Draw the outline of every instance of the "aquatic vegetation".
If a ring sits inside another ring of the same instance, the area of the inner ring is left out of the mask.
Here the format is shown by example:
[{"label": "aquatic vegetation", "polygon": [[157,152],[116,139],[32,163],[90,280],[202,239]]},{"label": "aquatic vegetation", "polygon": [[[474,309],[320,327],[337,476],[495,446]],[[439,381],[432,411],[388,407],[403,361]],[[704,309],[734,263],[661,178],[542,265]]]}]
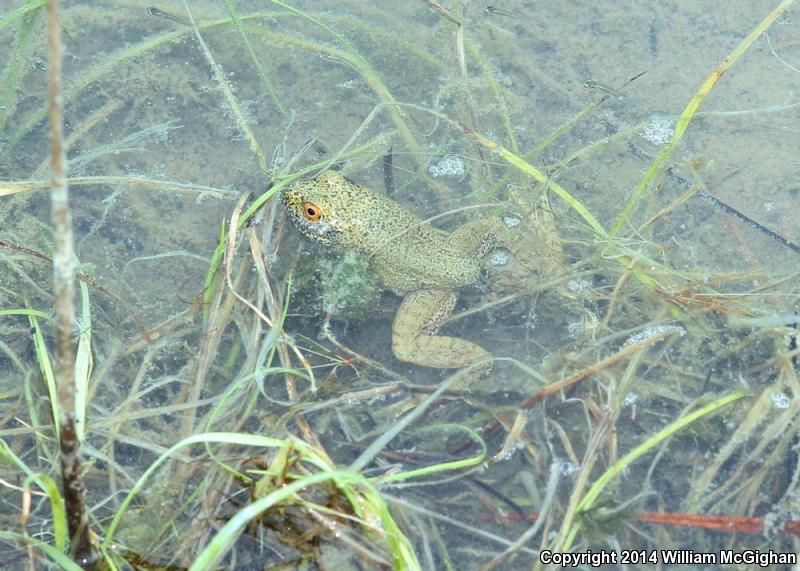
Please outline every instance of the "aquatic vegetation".
[{"label": "aquatic vegetation", "polygon": [[318,321],[320,314],[328,314],[350,321],[358,322],[369,317],[378,305],[382,288],[376,275],[369,270],[369,259],[351,250],[340,257],[321,254],[300,256],[295,269],[295,278],[294,305],[303,308]]},{"label": "aquatic vegetation", "polygon": [[[350,1],[306,7],[276,0],[255,8],[234,0],[154,7],[73,3],[64,8],[64,106],[71,210],[76,236],[77,318],[61,334],[76,351],[75,433],[81,435],[92,547],[108,568],[263,568],[279,565],[413,569],[536,568],[540,551],[695,546],[699,549],[746,548],[751,534],[773,551],[791,551],[797,528],[798,297],[795,150],[800,144],[794,124],[797,44],[778,23],[793,2],[782,1],[756,25],[727,6],[575,6],[572,12],[515,2],[490,10],[467,3],[398,3],[392,10]],[[53,315],[52,261],[56,251],[47,202],[45,0],[18,0],[0,14],[0,480],[6,508],[0,518],[0,548],[8,565],[76,567],[69,552],[70,528],[58,482],[61,403]],[[401,301],[379,289],[374,259],[352,253],[314,255],[289,225],[275,197],[287,184],[336,169],[379,194],[390,179],[393,198],[445,233],[489,214],[501,219],[499,243],[442,330],[487,348],[493,372],[461,388],[480,363],[454,372],[409,366],[390,357],[391,319]]]}]

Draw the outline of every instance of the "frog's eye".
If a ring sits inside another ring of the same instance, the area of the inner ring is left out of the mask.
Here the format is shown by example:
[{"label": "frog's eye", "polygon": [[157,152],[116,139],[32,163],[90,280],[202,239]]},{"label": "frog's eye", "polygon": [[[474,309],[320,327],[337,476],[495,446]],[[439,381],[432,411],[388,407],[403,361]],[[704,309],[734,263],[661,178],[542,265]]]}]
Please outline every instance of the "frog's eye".
[{"label": "frog's eye", "polygon": [[303,204],[303,214],[306,219],[313,222],[317,222],[321,216],[321,209],[315,204],[311,202],[307,202]]}]

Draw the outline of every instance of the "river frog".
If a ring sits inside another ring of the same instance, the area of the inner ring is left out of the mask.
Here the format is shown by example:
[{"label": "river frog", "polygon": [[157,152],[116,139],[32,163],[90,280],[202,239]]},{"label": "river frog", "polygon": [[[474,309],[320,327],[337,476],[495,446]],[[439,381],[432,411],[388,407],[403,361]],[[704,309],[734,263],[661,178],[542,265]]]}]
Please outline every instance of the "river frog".
[{"label": "river frog", "polygon": [[355,250],[369,257],[371,267],[386,287],[404,297],[392,325],[392,350],[399,360],[427,367],[442,368],[461,368],[487,358],[488,352],[476,344],[461,338],[438,335],[439,327],[452,311],[458,298],[457,290],[476,281],[480,274],[482,258],[495,246],[499,218],[486,218],[467,223],[448,235],[437,230],[399,203],[353,182],[336,171],[327,171],[314,179],[294,183],[283,189],[280,197],[296,227],[307,237],[338,252]]}]

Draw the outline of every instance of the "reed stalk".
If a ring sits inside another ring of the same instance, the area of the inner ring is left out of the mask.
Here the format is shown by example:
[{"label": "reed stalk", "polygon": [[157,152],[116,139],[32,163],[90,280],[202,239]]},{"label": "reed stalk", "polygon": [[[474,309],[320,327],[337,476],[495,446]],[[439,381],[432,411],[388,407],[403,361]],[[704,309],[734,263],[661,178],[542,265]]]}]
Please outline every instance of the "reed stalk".
[{"label": "reed stalk", "polygon": [[80,444],[75,421],[75,383],[74,374],[75,356],[72,343],[72,331],[75,315],[74,299],[75,259],[68,187],[66,179],[66,155],[63,142],[63,100],[61,86],[62,48],[62,27],[59,0],[49,0],[47,6],[48,84],[48,111],[50,146],[51,190],[51,217],[54,239],[53,272],[54,304],[56,319],[56,375],[59,405],[58,410],[59,440],[63,495],[66,509],[71,556],[82,567],[92,566],[94,561],[84,502],[84,487],[81,477]]}]

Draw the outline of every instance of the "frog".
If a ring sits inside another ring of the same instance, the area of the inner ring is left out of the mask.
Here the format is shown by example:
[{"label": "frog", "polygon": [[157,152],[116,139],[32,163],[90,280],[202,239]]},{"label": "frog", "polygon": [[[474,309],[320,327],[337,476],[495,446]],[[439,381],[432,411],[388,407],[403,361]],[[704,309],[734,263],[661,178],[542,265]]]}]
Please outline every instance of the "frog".
[{"label": "frog", "polygon": [[403,298],[393,320],[391,331],[391,350],[398,360],[420,366],[441,369],[464,368],[490,359],[490,355],[484,348],[469,340],[439,334],[439,330],[456,305],[460,289],[476,282],[481,275],[482,261],[495,246],[500,218],[486,217],[468,222],[448,234],[435,228],[399,202],[350,180],[338,171],[328,170],[313,178],[292,183],[283,188],[279,197],[295,227],[306,237],[340,254],[353,250],[368,257],[371,269],[386,288]]}]

